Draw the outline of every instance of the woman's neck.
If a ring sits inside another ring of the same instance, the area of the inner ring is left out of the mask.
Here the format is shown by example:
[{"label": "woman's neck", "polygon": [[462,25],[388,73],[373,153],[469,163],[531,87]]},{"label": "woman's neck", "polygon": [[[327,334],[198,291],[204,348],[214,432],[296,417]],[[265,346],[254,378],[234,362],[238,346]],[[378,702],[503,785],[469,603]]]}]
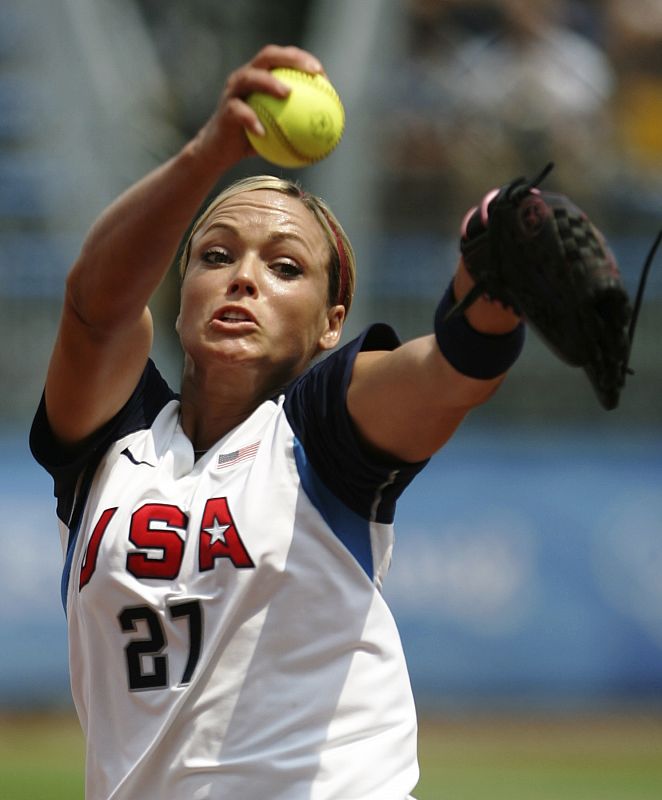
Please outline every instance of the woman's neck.
[{"label": "woman's neck", "polygon": [[204,452],[220,439],[250,416],[261,403],[273,396],[284,383],[273,380],[265,381],[262,374],[242,368],[234,370],[224,369],[222,374],[211,374],[207,371],[201,371],[189,365],[185,365],[182,381],[181,398],[181,422],[184,432],[192,443],[196,453]]}]

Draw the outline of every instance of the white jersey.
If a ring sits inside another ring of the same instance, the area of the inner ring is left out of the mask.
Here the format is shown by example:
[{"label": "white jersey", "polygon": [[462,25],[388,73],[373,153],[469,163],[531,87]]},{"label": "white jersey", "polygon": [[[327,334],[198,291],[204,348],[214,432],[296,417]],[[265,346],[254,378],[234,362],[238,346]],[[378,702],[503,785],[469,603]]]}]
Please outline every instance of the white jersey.
[{"label": "white jersey", "polygon": [[70,666],[74,700],[87,741],[86,794],[88,800],[404,800],[418,780],[415,709],[397,627],[379,591],[391,558],[395,499],[422,465],[382,463],[361,449],[346,411],[345,392],[358,350],[392,348],[398,342],[387,326],[375,327],[310,370],[276,398],[264,403],[198,460],[180,424],[180,403],[150,362],[128,405],[82,451],[65,456],[50,434],[42,400],[30,437],[34,454],[54,477],[65,557],[63,596],[68,621]]}]

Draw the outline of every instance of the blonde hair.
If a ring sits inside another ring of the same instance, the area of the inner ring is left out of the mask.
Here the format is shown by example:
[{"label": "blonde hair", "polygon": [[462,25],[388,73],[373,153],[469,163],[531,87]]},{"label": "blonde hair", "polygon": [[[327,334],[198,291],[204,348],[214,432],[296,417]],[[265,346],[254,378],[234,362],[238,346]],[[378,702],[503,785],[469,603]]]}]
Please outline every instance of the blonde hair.
[{"label": "blonde hair", "polygon": [[329,246],[330,258],[328,266],[329,279],[328,306],[339,304],[344,306],[347,314],[350,308],[355,289],[356,275],[356,261],[352,246],[345,232],[335,216],[328,206],[321,198],[306,192],[296,182],[268,175],[259,175],[238,180],[226,188],[214,198],[195,221],[188,235],[179,260],[180,278],[184,278],[190,257],[192,239],[219,205],[238,194],[249,191],[264,190],[276,191],[297,199],[311,212],[323,230]]}]

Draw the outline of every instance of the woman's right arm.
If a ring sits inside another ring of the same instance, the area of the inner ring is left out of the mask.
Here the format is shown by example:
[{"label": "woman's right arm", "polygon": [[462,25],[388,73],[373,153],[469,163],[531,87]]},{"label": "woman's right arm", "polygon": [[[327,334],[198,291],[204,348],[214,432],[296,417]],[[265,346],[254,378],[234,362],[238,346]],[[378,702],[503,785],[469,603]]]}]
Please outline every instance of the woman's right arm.
[{"label": "woman's right arm", "polygon": [[67,278],[61,320],[47,374],[45,393],[47,414],[53,433],[64,445],[80,442],[114,416],[129,398],[143,370],[152,344],[152,322],[147,303],[174,261],[181,240],[197,211],[222,174],[244,157],[255,154],[245,135],[245,128],[260,134],[260,122],[243,99],[253,91],[264,91],[283,98],[289,91],[268,72],[274,67],[287,66],[310,72],[322,71],[319,62],[312,55],[297,48],[269,45],[228,78],[217,109],[195,138],[174,157],[131,187],[104,211],[92,227]]}]

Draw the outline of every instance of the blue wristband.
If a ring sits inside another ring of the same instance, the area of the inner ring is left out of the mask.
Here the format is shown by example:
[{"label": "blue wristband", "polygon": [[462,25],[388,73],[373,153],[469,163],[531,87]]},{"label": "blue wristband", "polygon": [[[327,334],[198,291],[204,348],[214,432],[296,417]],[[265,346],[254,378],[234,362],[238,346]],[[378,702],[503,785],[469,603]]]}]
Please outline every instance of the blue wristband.
[{"label": "blue wristband", "polygon": [[469,377],[486,380],[494,378],[504,373],[515,363],[523,348],[525,337],[525,327],[522,322],[511,332],[504,334],[486,334],[475,330],[466,319],[463,313],[446,320],[445,316],[456,303],[451,282],[437,308],[434,319],[434,330],[439,349],[449,363],[459,372]]}]

